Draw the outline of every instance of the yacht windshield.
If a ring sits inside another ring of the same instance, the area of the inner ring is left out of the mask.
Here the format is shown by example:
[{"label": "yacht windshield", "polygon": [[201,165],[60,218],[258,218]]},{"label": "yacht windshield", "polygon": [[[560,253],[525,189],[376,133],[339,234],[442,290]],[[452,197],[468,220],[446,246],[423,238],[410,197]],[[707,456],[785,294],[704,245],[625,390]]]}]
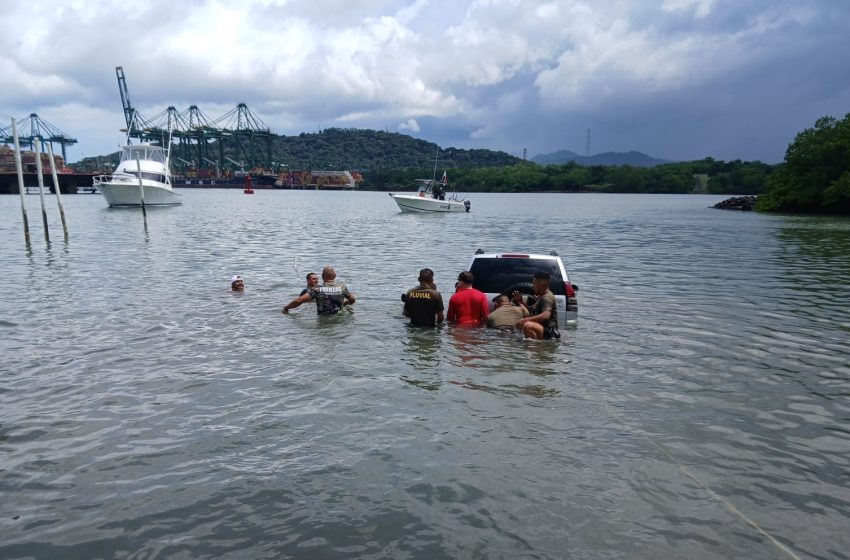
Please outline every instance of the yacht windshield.
[{"label": "yacht windshield", "polygon": [[124,161],[134,161],[137,157],[141,160],[146,160],[155,161],[161,163],[165,163],[166,154],[163,148],[155,146],[137,145],[125,146],[122,151],[122,155],[121,159]]}]

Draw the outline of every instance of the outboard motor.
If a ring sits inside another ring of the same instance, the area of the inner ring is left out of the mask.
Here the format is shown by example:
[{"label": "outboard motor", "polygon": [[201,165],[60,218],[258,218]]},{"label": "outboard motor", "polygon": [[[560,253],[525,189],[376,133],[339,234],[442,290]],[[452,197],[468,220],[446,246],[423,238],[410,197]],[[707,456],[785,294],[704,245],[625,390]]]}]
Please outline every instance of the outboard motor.
[{"label": "outboard motor", "polygon": [[469,200],[465,200],[464,203],[465,210],[467,213],[471,211],[470,210],[471,204]]}]

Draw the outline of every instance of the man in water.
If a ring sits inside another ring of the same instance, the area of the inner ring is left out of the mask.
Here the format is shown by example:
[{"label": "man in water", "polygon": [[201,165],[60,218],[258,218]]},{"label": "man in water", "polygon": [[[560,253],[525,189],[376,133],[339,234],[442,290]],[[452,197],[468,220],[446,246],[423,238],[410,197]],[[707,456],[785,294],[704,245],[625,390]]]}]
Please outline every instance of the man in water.
[{"label": "man in water", "polygon": [[531,316],[518,320],[515,325],[517,329],[521,329],[526,338],[543,340],[560,339],[558,328],[556,300],[554,294],[549,290],[550,276],[547,272],[539,272],[534,274],[532,285],[536,298],[536,302],[530,311]]},{"label": "man in water", "polygon": [[486,295],[473,287],[474,278],[471,272],[465,271],[458,275],[457,291],[450,299],[447,314],[447,320],[461,326],[482,326],[488,318],[489,304]]},{"label": "man in water", "polygon": [[244,281],[240,275],[236,275],[231,278],[231,292],[244,292]]},{"label": "man in water", "polygon": [[302,296],[308,292],[312,288],[318,287],[319,283],[319,279],[316,273],[311,272],[306,275],[307,286],[298,294]]},{"label": "man in water", "polygon": [[346,305],[351,305],[355,304],[355,299],[344,283],[335,283],[336,274],[333,267],[325,266],[322,272],[323,285],[307,289],[307,292],[294,299],[283,308],[282,313],[288,314],[289,310],[309,301],[315,300],[317,305],[317,314],[322,315],[335,315]]},{"label": "man in water", "polygon": [[516,323],[520,320],[529,315],[529,310],[522,304],[522,297],[519,292],[515,292],[513,300],[514,305],[511,305],[511,299],[507,296],[503,294],[498,296],[494,299],[496,307],[493,311],[489,313],[487,320],[487,326],[507,332],[514,332]]},{"label": "man in water", "polygon": [[419,285],[411,289],[405,294],[403,311],[403,315],[410,318],[410,325],[418,327],[433,327],[444,321],[444,306],[441,294],[436,289],[434,282],[434,272],[428,268],[422,268],[419,273]]}]

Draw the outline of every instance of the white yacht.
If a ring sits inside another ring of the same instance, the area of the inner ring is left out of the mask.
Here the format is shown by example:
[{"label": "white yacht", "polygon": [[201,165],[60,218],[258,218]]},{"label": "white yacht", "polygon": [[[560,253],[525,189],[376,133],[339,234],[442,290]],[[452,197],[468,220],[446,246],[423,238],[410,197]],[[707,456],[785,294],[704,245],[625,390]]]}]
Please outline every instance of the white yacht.
[{"label": "white yacht", "polygon": [[119,163],[112,175],[102,175],[94,178],[92,186],[102,193],[110,207],[129,206],[141,206],[143,201],[146,206],[180,205],[182,196],[172,189],[169,165],[169,154],[165,148],[148,144],[128,145],[123,146]]}]

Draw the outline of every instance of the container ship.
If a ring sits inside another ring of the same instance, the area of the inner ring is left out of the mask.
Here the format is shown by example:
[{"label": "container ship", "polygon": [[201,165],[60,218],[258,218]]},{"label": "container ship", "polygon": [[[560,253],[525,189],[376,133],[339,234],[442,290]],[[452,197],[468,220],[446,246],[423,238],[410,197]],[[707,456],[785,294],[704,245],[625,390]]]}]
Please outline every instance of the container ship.
[{"label": "container ship", "polygon": [[[66,166],[62,156],[55,155],[56,169],[60,187],[62,194],[76,194],[80,188],[91,187],[93,177],[98,173],[79,173]],[[14,150],[8,147],[0,145],[0,194],[17,194],[19,190]],[[38,178],[35,152],[22,150],[21,155],[24,183],[26,187],[38,186]],[[49,156],[42,152],[41,157],[43,180],[46,189],[53,191],[52,171]]]}]

